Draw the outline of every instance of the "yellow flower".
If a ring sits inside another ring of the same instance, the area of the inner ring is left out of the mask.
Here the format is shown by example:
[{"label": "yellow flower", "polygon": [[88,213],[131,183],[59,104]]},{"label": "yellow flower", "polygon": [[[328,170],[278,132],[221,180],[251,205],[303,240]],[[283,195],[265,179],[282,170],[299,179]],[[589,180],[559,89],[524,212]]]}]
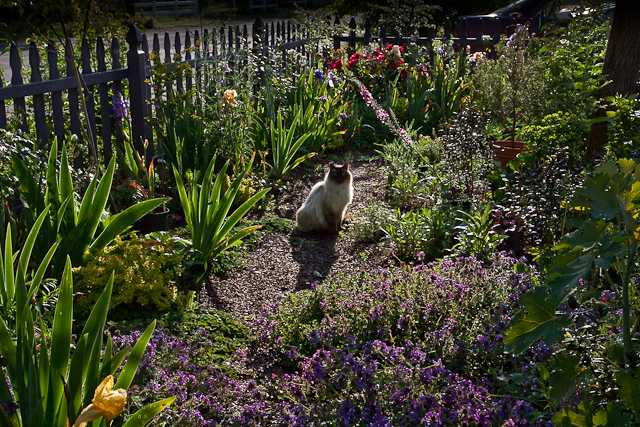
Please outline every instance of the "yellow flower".
[{"label": "yellow flower", "polygon": [[125,389],[112,390],[114,384],[114,380],[113,376],[109,375],[102,381],[96,389],[92,403],[85,408],[76,420],[73,427],[85,427],[90,422],[100,417],[104,417],[107,421],[111,421],[123,412],[126,403],[127,393]]},{"label": "yellow flower", "polygon": [[224,106],[226,104],[232,107],[236,107],[237,106],[237,102],[234,98],[238,95],[237,94],[236,90],[230,89],[229,89],[224,92],[222,105]]}]

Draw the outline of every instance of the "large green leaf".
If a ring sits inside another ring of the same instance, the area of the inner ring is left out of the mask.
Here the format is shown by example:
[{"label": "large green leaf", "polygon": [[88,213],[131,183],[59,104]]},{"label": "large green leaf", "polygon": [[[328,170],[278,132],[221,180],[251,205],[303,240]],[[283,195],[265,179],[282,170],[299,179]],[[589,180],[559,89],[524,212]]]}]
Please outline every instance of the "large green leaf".
[{"label": "large green leaf", "polygon": [[617,195],[618,194],[612,186],[612,180],[609,175],[601,171],[593,177],[587,180],[583,186],[577,189],[571,203],[573,207],[588,209],[594,218],[608,221],[614,218],[619,212],[619,205]]},{"label": "large green leaf", "polygon": [[534,292],[528,292],[520,298],[520,302],[524,307],[515,315],[510,324],[510,328],[506,332],[506,336],[504,342],[508,350],[516,354],[520,354],[530,347],[529,346],[538,340],[542,338],[545,344],[550,345],[563,337],[563,328],[568,327],[572,322],[571,318],[567,315],[557,316],[556,312],[557,302],[553,295],[547,296],[548,292],[548,288],[541,286],[536,288]]},{"label": "large green leaf", "polygon": [[63,390],[62,383],[57,379],[61,376],[66,377],[68,364],[69,362],[72,328],[73,302],[73,283],[70,259],[68,257],[61,280],[58,301],[55,308],[54,320],[51,341],[51,353],[50,364],[52,376],[54,394],[53,399],[57,403],[62,397]]},{"label": "large green leaf", "polygon": [[33,175],[24,164],[16,153],[12,152],[10,154],[12,161],[13,167],[20,184],[22,196],[27,205],[27,207],[33,217],[31,217],[31,221],[28,225],[32,225],[32,221],[35,221],[35,217],[44,209],[46,205],[44,196],[42,195],[40,187],[37,183]]},{"label": "large green leaf", "polygon": [[619,372],[615,373],[615,377],[619,385],[618,397],[624,401],[627,407],[636,412],[640,411],[640,367],[636,367],[630,372]]},{"label": "large green leaf", "polygon": [[[95,390],[98,384],[99,366],[102,348],[101,343],[113,287],[114,274],[112,273],[103,292],[94,306],[87,320],[80,336],[88,335],[88,341],[86,346],[82,364],[83,369],[75,372],[70,372],[68,383],[73,394],[74,390],[70,385],[80,383],[80,391],[83,383],[86,390]],[[83,401],[83,405],[75,405],[76,408],[85,407],[91,400],[92,395],[88,394],[88,398]],[[76,356],[75,353],[72,359],[72,365]]]},{"label": "large green leaf", "polygon": [[625,412],[625,405],[621,402],[609,402],[605,408],[598,408],[595,415],[593,417],[593,423],[594,427],[626,427],[631,425],[632,421],[632,414]]},{"label": "large green leaf", "polygon": [[59,245],[59,242],[56,242],[49,250],[42,261],[37,270],[31,282],[27,299],[30,300],[36,293],[39,290],[42,279],[45,275],[45,273],[49,266],[49,264],[55,253]]},{"label": "large green leaf", "polygon": [[71,407],[71,414],[70,425],[73,425],[78,414],[82,403],[82,384],[84,383],[86,376],[86,370],[84,362],[85,358],[85,353],[88,341],[88,334],[84,334],[78,341],[70,363],[67,384],[70,393],[69,404]]},{"label": "large green leaf", "polygon": [[90,251],[100,251],[128,228],[145,215],[165,203],[171,200],[170,198],[158,198],[144,201],[126,209],[112,218],[108,225],[89,247]]},{"label": "large green leaf", "polygon": [[4,251],[5,249],[4,263],[0,268],[3,268],[3,295],[6,295],[5,300],[5,304],[9,305],[13,301],[15,293],[15,280],[13,268],[13,257],[12,228],[10,224],[6,234]]},{"label": "large green leaf", "polygon": [[0,354],[6,359],[8,364],[6,368],[9,376],[12,382],[16,381],[17,377],[16,367],[17,353],[16,346],[13,341],[12,337],[7,327],[4,319],[0,318]]},{"label": "large green leaf", "polygon": [[[109,195],[115,168],[115,158],[112,158],[106,171],[96,188],[95,194],[91,195],[86,192],[84,197],[89,197],[91,201],[89,207],[89,211],[84,215],[79,215],[78,221],[82,221],[86,218],[88,218],[87,226],[78,241],[78,247],[74,249],[75,258],[72,255],[72,259],[80,259],[88,249],[93,239],[101,218],[101,215],[105,208]],[[82,205],[84,206],[85,202],[84,199]]]},{"label": "large green leaf", "polygon": [[[66,144],[63,146],[60,164],[59,181],[60,200],[63,201],[70,200],[62,211],[62,215],[59,219],[66,228],[72,228],[77,222],[77,212],[75,207],[75,203],[73,189],[73,185],[68,160]],[[62,205],[61,208],[65,206],[66,205]]]},{"label": "large green leaf", "polygon": [[20,262],[24,271],[27,271],[29,261],[31,256],[32,250],[41,227],[47,216],[51,206],[47,205],[40,214],[31,229],[24,244],[20,257]]},{"label": "large green leaf", "polygon": [[156,415],[169,405],[175,400],[175,396],[162,400],[146,406],[135,413],[131,417],[124,425],[123,427],[140,427],[148,422]]},{"label": "large green leaf", "polygon": [[[271,189],[266,188],[262,190],[253,196],[234,211],[232,215],[227,219],[219,234],[221,237],[225,238],[232,228],[248,211],[252,207]],[[233,237],[229,239],[228,244],[238,241],[257,228],[258,227],[250,227],[237,233],[237,237]],[[210,253],[210,257],[214,258],[225,250],[232,246],[225,247],[224,249],[217,245]],[[217,241],[219,245],[224,240],[218,237]]]},{"label": "large green leaf", "polygon": [[554,251],[570,249],[580,245],[587,252],[598,245],[607,231],[608,223],[605,221],[601,220],[599,221],[587,221],[583,223],[581,228],[562,237],[558,245],[554,247]]},{"label": "large green leaf", "polygon": [[548,276],[546,283],[551,290],[557,304],[562,303],[578,284],[580,280],[589,277],[596,257],[596,252],[591,252],[580,256],[566,265],[555,268],[552,273]]},{"label": "large green leaf", "polygon": [[552,420],[555,426],[564,427],[592,427],[593,425],[590,414],[586,412],[584,405],[581,405],[576,409],[568,407],[563,408],[562,412],[556,414]]},{"label": "large green leaf", "polygon": [[549,395],[553,399],[559,404],[566,397],[573,392],[578,385],[589,373],[588,368],[580,364],[581,356],[577,355],[572,355],[565,353],[557,354],[554,365],[555,370],[551,374],[549,384],[551,388]]},{"label": "large green leaf", "polygon": [[114,387],[115,389],[122,388],[126,390],[128,389],[132,382],[148,343],[155,329],[156,321],[155,319],[140,337],[134,346]]}]

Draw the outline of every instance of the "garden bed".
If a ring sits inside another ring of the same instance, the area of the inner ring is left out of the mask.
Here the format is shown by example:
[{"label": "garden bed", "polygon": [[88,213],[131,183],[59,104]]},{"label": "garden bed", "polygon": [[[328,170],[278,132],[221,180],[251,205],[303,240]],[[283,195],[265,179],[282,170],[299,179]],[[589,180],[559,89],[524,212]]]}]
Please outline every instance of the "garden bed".
[{"label": "garden bed", "polygon": [[[377,244],[359,242],[354,238],[347,221],[347,229],[338,236],[321,233],[302,233],[295,231],[290,233],[274,232],[267,234],[257,248],[247,254],[243,262],[246,266],[213,276],[201,293],[201,302],[206,306],[230,313],[237,319],[246,320],[248,316],[259,314],[262,308],[271,303],[281,295],[309,288],[312,283],[321,282],[339,275],[348,277],[360,274],[361,270],[389,265],[386,251]],[[353,175],[354,199],[348,210],[348,214],[363,208],[374,200],[382,201],[386,192],[384,188],[385,172],[381,169],[381,160],[354,160],[349,165]],[[270,213],[295,222],[295,214],[314,184],[323,179],[323,174],[306,168],[307,173],[297,173],[292,179],[285,182],[280,191],[277,204],[262,212],[249,213],[249,217]]]}]

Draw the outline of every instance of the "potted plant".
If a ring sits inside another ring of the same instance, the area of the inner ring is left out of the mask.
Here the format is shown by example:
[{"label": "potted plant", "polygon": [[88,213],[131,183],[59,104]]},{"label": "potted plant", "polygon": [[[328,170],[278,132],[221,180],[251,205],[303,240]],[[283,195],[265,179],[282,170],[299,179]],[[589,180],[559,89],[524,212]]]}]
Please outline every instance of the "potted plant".
[{"label": "potted plant", "polygon": [[[164,203],[154,211],[149,213],[138,220],[135,225],[136,227],[141,233],[146,234],[156,231],[166,231],[168,227],[169,210],[165,203]],[[143,192],[148,200],[155,198],[155,179],[154,160],[152,160],[147,171],[147,178],[148,188]]]},{"label": "potted plant", "polygon": [[520,26],[510,37],[496,46],[496,52],[499,58],[495,60],[483,59],[479,60],[473,72],[472,81],[475,91],[475,98],[479,105],[488,109],[509,137],[495,142],[493,148],[495,162],[497,166],[501,167],[520,153],[528,150],[524,142],[516,140],[517,131],[522,122],[536,114],[542,107],[544,99],[543,95],[545,86],[544,71],[541,61],[534,55],[537,50],[525,27]]}]

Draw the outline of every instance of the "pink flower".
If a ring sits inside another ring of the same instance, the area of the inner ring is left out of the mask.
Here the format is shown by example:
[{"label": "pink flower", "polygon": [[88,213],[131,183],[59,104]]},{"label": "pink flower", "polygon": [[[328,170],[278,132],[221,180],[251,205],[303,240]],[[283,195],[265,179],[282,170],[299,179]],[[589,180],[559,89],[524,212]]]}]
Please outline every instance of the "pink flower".
[{"label": "pink flower", "polygon": [[376,115],[379,120],[384,124],[389,117],[388,113],[384,110],[381,109],[376,111]]},{"label": "pink flower", "polygon": [[365,86],[361,86],[360,89],[360,93],[363,99],[368,106],[369,106],[372,100],[372,96]]}]

